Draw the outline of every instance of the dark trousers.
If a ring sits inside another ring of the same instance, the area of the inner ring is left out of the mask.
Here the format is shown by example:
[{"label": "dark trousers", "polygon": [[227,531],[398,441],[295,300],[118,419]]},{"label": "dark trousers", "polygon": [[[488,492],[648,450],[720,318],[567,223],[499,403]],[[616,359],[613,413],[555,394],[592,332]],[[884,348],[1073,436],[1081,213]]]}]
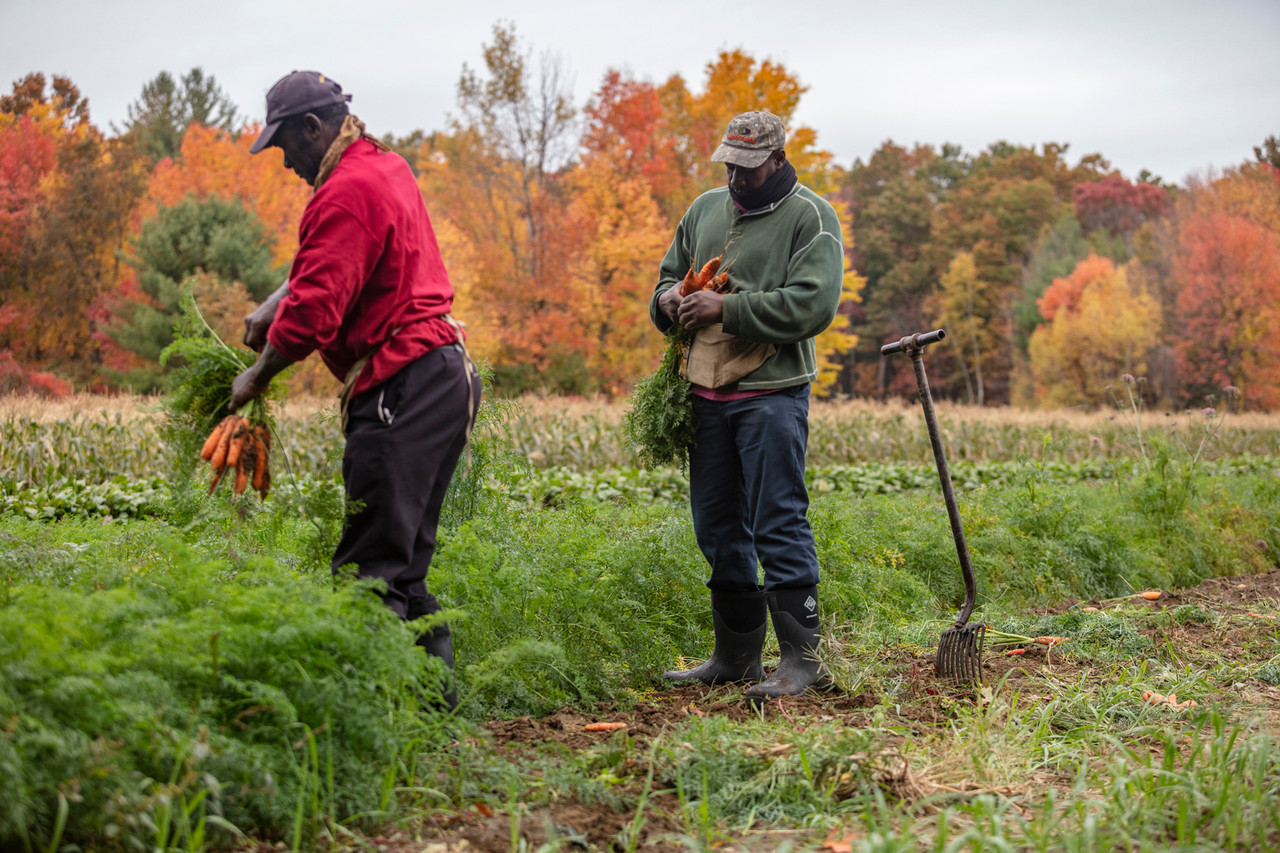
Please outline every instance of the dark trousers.
[{"label": "dark trousers", "polygon": [[331,565],[335,570],[354,563],[359,576],[385,580],[384,602],[404,619],[439,611],[440,606],[426,588],[425,580],[436,545],[437,524],[446,492],[467,440],[467,427],[480,402],[480,379],[469,374],[462,351],[453,344],[437,348],[403,368],[387,382],[350,400],[343,471],[348,503],[360,507],[348,517]]},{"label": "dark trousers", "polygon": [[738,401],[715,402],[694,396],[694,410],[699,423],[695,446],[690,454],[691,509],[698,545],[711,566],[710,588],[759,590],[759,569],[763,566],[765,590],[816,585],[819,573],[813,535],[807,519],[808,497],[804,477],[808,429],[808,384]]}]

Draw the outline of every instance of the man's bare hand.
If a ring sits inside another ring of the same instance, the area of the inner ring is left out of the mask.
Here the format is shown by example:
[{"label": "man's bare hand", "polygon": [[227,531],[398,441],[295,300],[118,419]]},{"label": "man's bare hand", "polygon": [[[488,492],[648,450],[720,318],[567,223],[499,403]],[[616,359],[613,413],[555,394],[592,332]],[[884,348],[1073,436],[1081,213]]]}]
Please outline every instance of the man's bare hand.
[{"label": "man's bare hand", "polygon": [[259,383],[259,373],[258,364],[256,363],[243,371],[233,380],[231,401],[229,407],[233,413],[251,400],[261,395],[266,389],[266,383]]},{"label": "man's bare hand", "polygon": [[280,303],[288,294],[289,283],[287,279],[277,290],[244,319],[245,329],[243,341],[246,346],[257,352],[261,352],[266,342],[267,333]]},{"label": "man's bare hand", "polygon": [[255,351],[260,352],[267,339],[267,332],[274,318],[276,305],[269,299],[244,318],[245,329],[243,341],[246,346]]},{"label": "man's bare hand", "polygon": [[288,367],[291,363],[276,351],[270,344],[265,344],[254,364],[242,371],[233,381],[230,411],[235,412],[248,402],[266,392],[271,381],[278,373]]},{"label": "man's bare hand", "polygon": [[695,292],[683,298],[679,303],[676,320],[681,325],[688,329],[693,330],[712,325],[723,321],[723,307],[724,295],[708,290]]},{"label": "man's bare hand", "polygon": [[683,297],[680,294],[680,285],[676,285],[663,292],[659,297],[658,304],[659,309],[674,323],[678,322],[677,316],[679,307]]}]

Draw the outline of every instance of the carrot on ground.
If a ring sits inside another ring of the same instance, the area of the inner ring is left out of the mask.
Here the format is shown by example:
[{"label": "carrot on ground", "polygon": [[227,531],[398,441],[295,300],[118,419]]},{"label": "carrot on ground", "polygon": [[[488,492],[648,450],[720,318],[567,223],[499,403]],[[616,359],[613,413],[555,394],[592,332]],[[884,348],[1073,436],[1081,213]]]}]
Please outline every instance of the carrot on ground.
[{"label": "carrot on ground", "polygon": [[622,722],[597,722],[584,725],[584,731],[593,732],[615,731],[621,729],[627,728],[627,724]]},{"label": "carrot on ground", "polygon": [[1163,593],[1159,590],[1154,589],[1145,591],[1138,594],[1143,598],[1147,600],[1155,600],[1160,598]]}]

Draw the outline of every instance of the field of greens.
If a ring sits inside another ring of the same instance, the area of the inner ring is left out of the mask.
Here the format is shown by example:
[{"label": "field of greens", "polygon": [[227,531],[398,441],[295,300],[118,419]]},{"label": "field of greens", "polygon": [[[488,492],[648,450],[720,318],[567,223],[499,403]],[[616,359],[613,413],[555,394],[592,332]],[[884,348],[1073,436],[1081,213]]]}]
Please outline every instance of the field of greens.
[{"label": "field of greens", "polygon": [[[621,407],[565,399],[486,402],[466,474],[456,479],[429,584],[449,610],[456,640],[461,706],[453,717],[421,710],[436,686],[424,655],[364,584],[330,575],[327,562],[341,524],[340,433],[327,405],[292,403],[281,416],[270,498],[206,495],[207,471],[163,438],[154,401],[76,398],[62,404],[0,400],[0,850],[263,850],[267,849],[428,851],[719,850],[1064,850],[1277,849],[1280,840],[1280,417],[1218,413],[1023,413],[939,407],[979,590],[978,620],[1011,635],[1068,637],[1065,642],[988,648],[982,686],[968,690],[933,678],[931,653],[963,595],[923,419],[908,405],[814,404],[810,445],[811,516],[823,572],[824,656],[840,690],[751,709],[738,687],[666,689],[660,671],[699,660],[712,648],[705,563],[694,544],[682,471],[639,469],[620,437]],[[625,723],[613,731],[588,731],[591,722]]]}]

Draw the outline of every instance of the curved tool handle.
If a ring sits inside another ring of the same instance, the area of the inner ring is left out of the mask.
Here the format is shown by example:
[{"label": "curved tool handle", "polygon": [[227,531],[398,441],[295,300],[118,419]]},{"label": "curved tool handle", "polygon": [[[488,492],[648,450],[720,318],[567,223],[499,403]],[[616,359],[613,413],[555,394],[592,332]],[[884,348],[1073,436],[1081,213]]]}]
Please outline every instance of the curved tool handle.
[{"label": "curved tool handle", "polygon": [[904,352],[910,356],[916,377],[919,395],[928,429],[949,520],[955,542],[965,589],[965,597],[961,610],[954,623],[956,630],[965,626],[976,604],[976,584],[946,458],[945,451],[931,396],[922,356],[924,346],[946,339],[945,330],[939,329],[934,331],[907,336],[894,343],[886,345],[881,349],[882,355]]},{"label": "curved tool handle", "polygon": [[919,333],[901,338],[899,341],[884,345],[881,349],[882,357],[902,352],[910,354],[915,351],[922,350],[924,346],[944,340],[946,336],[945,330],[939,329],[931,332]]}]

